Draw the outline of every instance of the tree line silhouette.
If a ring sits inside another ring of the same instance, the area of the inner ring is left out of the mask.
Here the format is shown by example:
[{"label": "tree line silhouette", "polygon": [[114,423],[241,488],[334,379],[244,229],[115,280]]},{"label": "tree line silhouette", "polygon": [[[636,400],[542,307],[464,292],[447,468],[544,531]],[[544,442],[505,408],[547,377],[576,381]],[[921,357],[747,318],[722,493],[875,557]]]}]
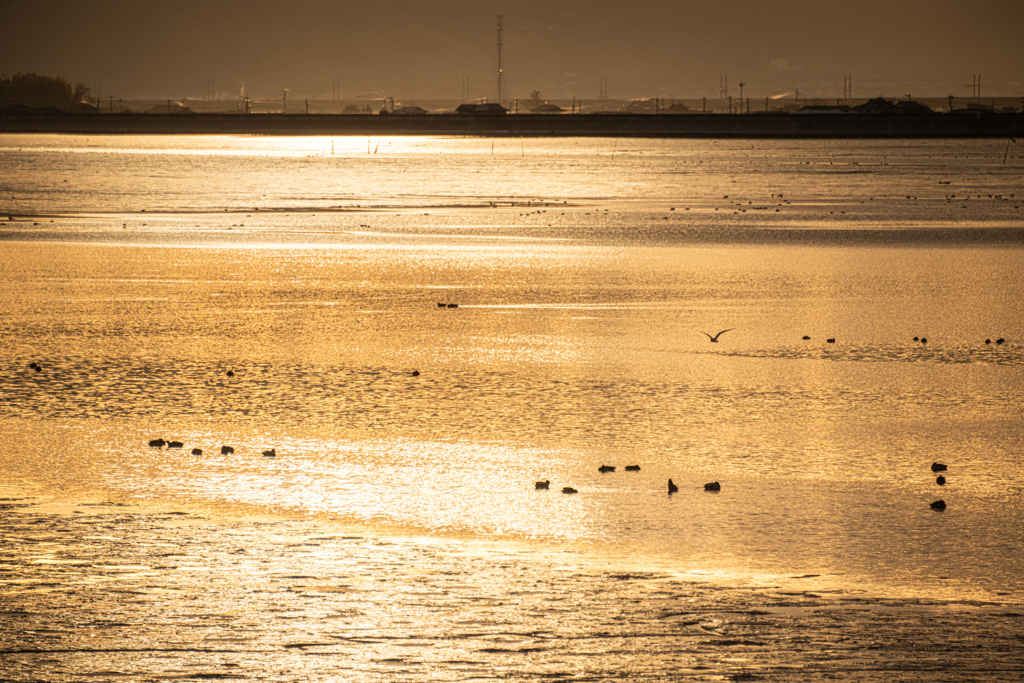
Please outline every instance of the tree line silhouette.
[{"label": "tree line silhouette", "polygon": [[20,105],[37,108],[52,107],[63,109],[83,101],[90,96],[90,88],[81,83],[72,84],[62,77],[41,76],[34,73],[20,73],[10,77],[0,77],[0,106],[13,105]]}]

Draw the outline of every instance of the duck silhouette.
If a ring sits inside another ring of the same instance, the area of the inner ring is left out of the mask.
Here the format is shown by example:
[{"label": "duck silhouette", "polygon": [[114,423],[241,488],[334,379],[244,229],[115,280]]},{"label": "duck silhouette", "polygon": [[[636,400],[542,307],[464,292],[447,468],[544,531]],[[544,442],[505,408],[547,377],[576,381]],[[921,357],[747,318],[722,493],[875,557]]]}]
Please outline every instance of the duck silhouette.
[{"label": "duck silhouette", "polygon": [[266,457],[271,458],[276,457],[276,449],[272,448],[273,449],[267,450],[262,452],[263,457]]},{"label": "duck silhouette", "polygon": [[614,472],[616,470],[616,466],[601,465],[599,468],[599,472],[604,473],[610,472]]},{"label": "duck silhouette", "polygon": [[947,471],[947,465],[936,462],[931,465],[931,470],[934,472]]},{"label": "duck silhouette", "polygon": [[668,481],[668,489],[669,495],[678,491],[678,486],[674,484],[672,480],[670,478]]},{"label": "duck silhouette", "polygon": [[234,448],[226,445],[221,447],[221,454],[226,455],[235,453],[234,452]]},{"label": "duck silhouette", "polygon": [[938,500],[930,504],[931,509],[936,510],[945,510],[947,506],[943,500]]},{"label": "duck silhouette", "polygon": [[625,471],[640,471],[640,468],[641,469],[639,465],[629,465],[624,467]]},{"label": "duck silhouette", "polygon": [[575,489],[571,487],[564,487],[561,491],[565,494],[575,494],[579,492]]},{"label": "duck silhouette", "polygon": [[192,455],[202,455],[203,451],[199,448],[193,448],[191,452]]},{"label": "duck silhouette", "polygon": [[167,442],[163,439],[154,439],[149,441],[149,446],[156,448],[162,448]]},{"label": "duck silhouette", "polygon": [[539,481],[535,483],[535,490],[545,490],[549,489],[550,479],[545,481]]},{"label": "duck silhouette", "polygon": [[721,485],[718,481],[714,482],[708,483],[704,485],[704,490],[711,492],[717,492],[721,490]]}]

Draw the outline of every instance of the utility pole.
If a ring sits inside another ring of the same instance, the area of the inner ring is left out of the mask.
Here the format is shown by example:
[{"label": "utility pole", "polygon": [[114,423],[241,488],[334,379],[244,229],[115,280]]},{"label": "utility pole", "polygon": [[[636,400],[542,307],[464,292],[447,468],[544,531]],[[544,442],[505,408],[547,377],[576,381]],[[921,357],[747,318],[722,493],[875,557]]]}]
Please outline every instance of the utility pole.
[{"label": "utility pole", "polygon": [[501,104],[503,97],[503,62],[502,58],[503,38],[503,15],[497,15],[497,103]]},{"label": "utility pole", "polygon": [[282,113],[286,113],[287,111],[287,95],[289,91],[289,89],[283,89],[283,104]]},{"label": "utility pole", "polygon": [[739,98],[740,104],[740,113],[742,113],[743,93],[743,89],[745,85],[745,82],[741,81],[739,84],[740,92]]}]

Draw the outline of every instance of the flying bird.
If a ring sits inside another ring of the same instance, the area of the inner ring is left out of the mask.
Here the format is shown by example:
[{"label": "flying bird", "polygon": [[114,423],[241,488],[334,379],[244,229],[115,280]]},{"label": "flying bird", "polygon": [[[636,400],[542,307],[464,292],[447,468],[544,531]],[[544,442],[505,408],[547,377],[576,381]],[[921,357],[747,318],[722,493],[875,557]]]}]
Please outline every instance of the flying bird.
[{"label": "flying bird", "polygon": [[710,338],[711,343],[717,343],[720,335],[727,332],[732,330],[736,328],[728,328],[730,329],[723,330],[719,332],[713,336],[705,332],[701,332]]}]

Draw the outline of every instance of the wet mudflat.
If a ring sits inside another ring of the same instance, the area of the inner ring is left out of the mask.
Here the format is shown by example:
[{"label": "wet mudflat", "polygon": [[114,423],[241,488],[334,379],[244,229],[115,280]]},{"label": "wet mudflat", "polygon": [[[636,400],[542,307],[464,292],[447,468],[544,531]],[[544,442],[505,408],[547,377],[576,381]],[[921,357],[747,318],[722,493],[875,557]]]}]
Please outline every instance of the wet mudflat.
[{"label": "wet mudflat", "polygon": [[26,498],[5,499],[0,517],[0,668],[6,681],[224,679],[361,681],[534,679],[557,680],[712,680],[1021,681],[1020,656],[1024,648],[1024,606],[1011,603],[889,599],[864,593],[815,591],[815,577],[806,577],[807,590],[796,591],[770,585],[717,586],[664,573],[611,571],[571,557],[482,550],[454,542],[397,540],[354,534],[329,525],[291,520],[213,520],[178,511],[156,511],[130,505],[81,504],[57,506]]}]

